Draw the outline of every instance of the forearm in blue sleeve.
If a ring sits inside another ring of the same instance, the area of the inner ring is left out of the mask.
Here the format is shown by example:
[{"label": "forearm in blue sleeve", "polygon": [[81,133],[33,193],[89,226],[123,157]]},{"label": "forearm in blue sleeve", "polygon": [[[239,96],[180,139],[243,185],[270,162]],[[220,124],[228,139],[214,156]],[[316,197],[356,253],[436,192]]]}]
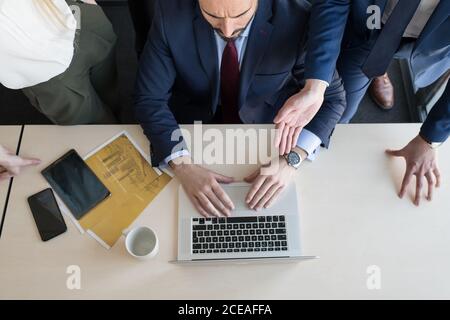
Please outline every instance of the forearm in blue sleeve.
[{"label": "forearm in blue sleeve", "polygon": [[336,67],[336,62],[339,56],[341,44],[350,10],[351,0],[315,0],[312,5],[307,44],[305,79],[319,79],[331,83],[334,71]]}]

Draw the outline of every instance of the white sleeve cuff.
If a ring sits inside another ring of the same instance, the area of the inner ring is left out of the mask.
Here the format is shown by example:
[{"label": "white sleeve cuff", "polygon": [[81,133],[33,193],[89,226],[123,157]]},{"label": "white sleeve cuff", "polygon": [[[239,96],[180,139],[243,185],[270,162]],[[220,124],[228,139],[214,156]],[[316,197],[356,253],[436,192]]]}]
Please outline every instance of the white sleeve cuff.
[{"label": "white sleeve cuff", "polygon": [[327,88],[328,86],[329,88],[329,83],[326,81],[319,79],[306,79],[309,80],[314,80],[319,81],[325,84]]},{"label": "white sleeve cuff", "polygon": [[300,134],[299,138],[297,142],[297,146],[302,149],[305,150],[308,155],[307,159],[311,161],[313,161],[316,157],[316,155],[317,151],[322,143],[321,139],[316,135],[310,131],[305,129],[303,129]]},{"label": "white sleeve cuff", "polygon": [[173,153],[166,158],[159,164],[159,168],[162,169],[164,169],[168,167],[170,161],[183,156],[188,156],[191,154],[186,150],[181,150],[174,153]]}]

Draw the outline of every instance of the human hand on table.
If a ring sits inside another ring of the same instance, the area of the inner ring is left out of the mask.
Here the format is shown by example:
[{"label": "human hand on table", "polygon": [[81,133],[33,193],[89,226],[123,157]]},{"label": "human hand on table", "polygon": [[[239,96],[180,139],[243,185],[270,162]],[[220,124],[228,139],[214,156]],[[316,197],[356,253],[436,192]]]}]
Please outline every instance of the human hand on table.
[{"label": "human hand on table", "polygon": [[406,162],[406,170],[399,194],[399,198],[403,198],[407,187],[412,181],[414,175],[416,178],[416,189],[414,203],[417,207],[420,203],[421,195],[421,191],[423,187],[423,180],[426,179],[428,184],[427,200],[431,202],[433,194],[434,187],[439,187],[441,183],[441,176],[437,162],[437,154],[436,150],[431,148],[429,144],[419,135],[406,145],[403,149],[397,150],[386,150],[386,154],[396,157],[403,157]]},{"label": "human hand on table", "polygon": [[6,148],[0,145],[0,181],[8,179],[18,175],[24,168],[32,165],[36,165],[40,164],[40,160],[33,158],[22,158],[17,156]]},{"label": "human hand on table", "polygon": [[311,121],[318,111],[323,103],[326,86],[325,82],[318,80],[308,79],[306,83],[305,87],[298,93],[290,97],[279,111],[277,115],[274,119],[275,127],[277,130],[277,135],[275,141],[275,145],[279,150],[279,154],[282,155],[289,153],[296,145],[302,129]]},{"label": "human hand on table", "polygon": [[[283,190],[293,179],[297,170],[291,166],[289,166],[286,160],[280,156],[269,164],[261,167],[250,175],[244,178],[245,182],[252,183],[252,185],[246,198],[246,202],[251,209],[258,210],[265,208],[269,208],[276,201]],[[307,157],[307,153],[303,150],[297,147],[294,150],[304,159]]]},{"label": "human hand on table", "polygon": [[170,162],[170,165],[183,187],[191,201],[200,214],[206,217],[213,216],[230,216],[233,209],[234,211],[234,204],[220,185],[221,182],[227,184],[234,181],[234,179],[214,172],[197,165],[191,163],[190,158],[186,157],[180,157]]}]

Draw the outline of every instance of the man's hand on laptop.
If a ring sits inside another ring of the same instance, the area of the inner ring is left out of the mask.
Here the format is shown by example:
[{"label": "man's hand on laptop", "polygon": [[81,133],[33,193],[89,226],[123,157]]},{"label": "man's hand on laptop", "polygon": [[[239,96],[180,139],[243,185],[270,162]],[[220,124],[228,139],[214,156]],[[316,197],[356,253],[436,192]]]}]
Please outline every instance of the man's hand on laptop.
[{"label": "man's hand on laptop", "polygon": [[[265,208],[269,208],[277,199],[283,190],[291,181],[296,173],[296,169],[288,165],[287,161],[281,156],[280,156],[269,164],[263,166],[249,176],[243,179],[248,183],[252,183],[252,186],[246,198],[246,202],[251,209],[258,210]],[[295,148],[293,149],[302,156],[302,159],[306,159],[307,155],[305,151],[299,148]]]},{"label": "man's hand on laptop", "polygon": [[179,179],[185,190],[188,196],[200,214],[206,217],[213,216],[230,216],[233,209],[234,211],[234,204],[220,185],[220,183],[230,183],[234,181],[234,179],[214,172],[206,169],[198,165],[192,164],[190,157],[181,157],[171,161],[170,165],[178,179]]}]

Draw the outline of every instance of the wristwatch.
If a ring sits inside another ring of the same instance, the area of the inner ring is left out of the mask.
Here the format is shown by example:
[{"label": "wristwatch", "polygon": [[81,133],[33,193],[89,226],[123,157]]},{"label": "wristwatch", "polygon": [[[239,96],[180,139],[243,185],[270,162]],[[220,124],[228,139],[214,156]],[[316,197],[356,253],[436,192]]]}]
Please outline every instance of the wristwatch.
[{"label": "wristwatch", "polygon": [[294,167],[292,168],[298,169],[300,166],[303,160],[301,156],[297,152],[293,151],[291,151],[291,152],[285,155],[284,156],[289,166]]},{"label": "wristwatch", "polygon": [[444,143],[442,142],[432,142],[427,139],[421,135],[420,136],[432,149],[436,149],[442,145]]}]

